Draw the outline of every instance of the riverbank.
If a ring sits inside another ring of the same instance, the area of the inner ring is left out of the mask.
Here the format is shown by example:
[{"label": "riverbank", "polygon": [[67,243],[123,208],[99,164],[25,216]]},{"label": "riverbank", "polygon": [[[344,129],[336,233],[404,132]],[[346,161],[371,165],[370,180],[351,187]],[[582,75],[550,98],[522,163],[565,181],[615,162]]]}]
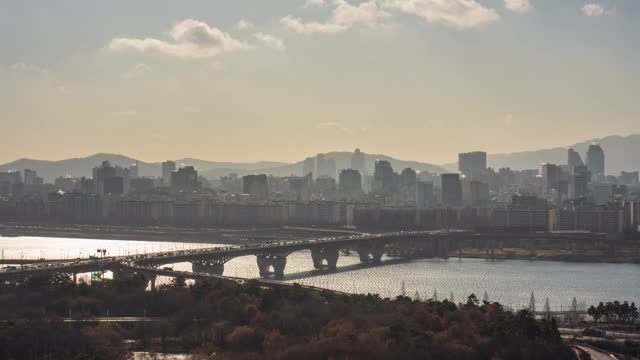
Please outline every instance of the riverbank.
[{"label": "riverbank", "polygon": [[529,249],[515,248],[505,248],[501,249],[497,249],[492,253],[488,252],[484,249],[464,249],[460,251],[451,252],[450,256],[455,257],[504,260],[528,260],[591,263],[640,264],[640,250],[628,249],[619,250],[619,254],[613,256],[608,252],[595,250],[578,252],[564,249],[547,249],[537,250],[533,252]]}]

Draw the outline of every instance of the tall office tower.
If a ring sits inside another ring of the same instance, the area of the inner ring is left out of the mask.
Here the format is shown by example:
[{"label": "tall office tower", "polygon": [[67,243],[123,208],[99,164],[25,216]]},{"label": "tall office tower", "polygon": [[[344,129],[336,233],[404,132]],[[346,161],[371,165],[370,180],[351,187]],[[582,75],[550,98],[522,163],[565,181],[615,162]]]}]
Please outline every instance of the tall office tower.
[{"label": "tall office tower", "polygon": [[187,166],[179,169],[171,173],[171,186],[174,191],[191,192],[197,190],[198,182],[198,174],[193,166]]},{"label": "tall office tower", "polygon": [[322,154],[317,154],[316,157],[316,172],[314,173],[314,177],[316,178],[327,175],[327,169],[328,165],[326,157]]},{"label": "tall office tower", "polygon": [[360,171],[361,176],[365,177],[366,173],[366,168],[365,153],[361,152],[359,148],[357,148],[352,155],[351,160],[351,168]]},{"label": "tall office tower", "polygon": [[324,174],[334,179],[338,178],[337,177],[337,169],[336,162],[334,158],[328,158],[327,163],[327,174]]},{"label": "tall office tower", "polygon": [[384,160],[376,160],[375,165],[374,178],[373,191],[380,192],[386,194],[391,194],[394,189],[394,173],[393,169],[391,165],[388,161]]},{"label": "tall office tower", "polygon": [[136,163],[130,165],[128,169],[130,178],[134,179],[139,177],[139,165],[137,161],[136,162]]},{"label": "tall office tower", "polygon": [[582,166],[584,165],[583,161],[581,157],[577,152],[572,149],[568,149],[568,160],[567,162],[570,173],[572,169],[573,168],[577,166]]},{"label": "tall office tower", "polygon": [[170,186],[171,184],[172,173],[176,170],[176,163],[173,161],[166,161],[162,163],[162,179],[165,186]]},{"label": "tall office tower", "polygon": [[486,152],[476,151],[477,152],[461,153],[459,155],[459,172],[468,177],[477,177],[482,175],[486,171],[487,165],[487,157]]},{"label": "tall office tower", "polygon": [[405,168],[402,172],[399,179],[400,185],[400,195],[402,200],[409,203],[412,203],[416,201],[416,191],[417,175],[416,171],[411,168]]},{"label": "tall office tower", "polygon": [[442,190],[442,204],[445,206],[462,206],[462,187],[459,174],[452,174],[441,174]]},{"label": "tall office tower", "polygon": [[340,172],[339,179],[339,189],[341,193],[349,197],[354,197],[359,196],[362,192],[362,178],[361,174],[358,170],[354,169],[345,169]]},{"label": "tall office tower", "polygon": [[433,192],[434,194],[433,187],[433,183],[417,181],[416,186],[416,207],[419,209],[424,209],[434,205]]},{"label": "tall office tower", "polygon": [[546,163],[548,164],[543,164],[542,169],[542,174],[544,182],[544,195],[550,195],[554,190],[559,191],[559,184],[560,180],[561,170],[560,166],[554,164],[550,164]]},{"label": "tall office tower", "polygon": [[309,157],[304,160],[303,165],[303,169],[302,176],[307,176],[308,174],[312,174],[312,178],[315,171],[314,172],[315,161],[313,157]]},{"label": "tall office tower", "polygon": [[417,175],[416,171],[411,168],[405,168],[402,172],[400,178],[401,186],[405,187],[414,188],[416,184],[417,180]]},{"label": "tall office tower", "polygon": [[605,175],[605,155],[603,150],[599,145],[595,144],[591,144],[586,154],[586,165],[592,175],[596,179],[603,179]]},{"label": "tall office tower", "polygon": [[[108,194],[112,193],[117,194],[122,192],[118,190],[119,188],[117,184],[119,180],[113,178],[119,177],[117,173],[117,168],[110,165],[109,161],[103,161],[100,167],[93,167],[93,181],[94,186],[93,193],[100,195]],[[107,182],[109,184],[109,188],[104,189]]]},{"label": "tall office tower", "polygon": [[576,166],[571,169],[569,184],[569,198],[574,199],[578,199],[587,196],[587,185],[589,181],[589,172],[586,166],[582,165],[580,166]]},{"label": "tall office tower", "polygon": [[268,186],[267,177],[264,173],[259,175],[247,175],[242,178],[243,186],[243,193],[249,194],[251,198],[264,201],[268,200]]},{"label": "tall office tower", "polygon": [[35,170],[25,169],[24,172],[24,181],[23,181],[25,185],[33,185],[35,182],[37,175],[36,171]]}]

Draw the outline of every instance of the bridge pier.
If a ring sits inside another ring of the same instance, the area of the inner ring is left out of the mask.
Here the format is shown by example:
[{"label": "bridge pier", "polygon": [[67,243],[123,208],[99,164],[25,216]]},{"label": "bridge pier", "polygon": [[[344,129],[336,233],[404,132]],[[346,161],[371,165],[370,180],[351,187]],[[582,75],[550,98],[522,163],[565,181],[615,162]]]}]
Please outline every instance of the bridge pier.
[{"label": "bridge pier", "polygon": [[[261,254],[257,256],[257,264],[260,272],[260,276],[265,277],[273,273],[277,277],[283,277],[286,264],[286,255],[279,255]],[[273,272],[269,271],[273,267]]]},{"label": "bridge pier", "polygon": [[224,271],[224,262],[218,261],[192,261],[192,268],[193,272],[200,273],[205,273],[213,275],[223,275]]},{"label": "bridge pier", "polygon": [[151,291],[155,291],[156,289],[156,282],[157,276],[155,275],[151,275],[149,281],[149,287]]},{"label": "bridge pier", "polygon": [[361,244],[357,246],[357,252],[359,256],[362,263],[366,263],[379,264],[381,263],[381,258],[384,253],[385,246],[376,244],[372,245]]},{"label": "bridge pier", "polygon": [[[311,254],[314,266],[314,268],[319,269],[327,268],[332,271],[337,269],[337,263],[339,256],[339,247],[326,247],[324,248],[314,248],[311,250]],[[327,266],[324,265],[323,261],[327,261]]]}]

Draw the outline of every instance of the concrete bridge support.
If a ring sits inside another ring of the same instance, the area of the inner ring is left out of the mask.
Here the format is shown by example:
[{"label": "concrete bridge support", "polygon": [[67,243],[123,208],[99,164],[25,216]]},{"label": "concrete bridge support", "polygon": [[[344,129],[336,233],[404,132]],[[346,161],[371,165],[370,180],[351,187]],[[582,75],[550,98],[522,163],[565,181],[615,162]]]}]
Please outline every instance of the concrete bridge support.
[{"label": "concrete bridge support", "polygon": [[[316,269],[320,269],[327,268],[332,271],[337,269],[337,263],[339,256],[339,247],[328,247],[326,248],[315,248],[311,250],[311,253],[314,266]],[[327,261],[325,266],[324,261]]]},{"label": "concrete bridge support", "polygon": [[[286,255],[280,255],[262,254],[257,256],[257,264],[260,272],[260,276],[264,277],[273,274],[277,277],[283,277],[286,264]],[[273,271],[270,269],[273,268]]]},{"label": "concrete bridge support", "polygon": [[155,275],[150,275],[149,277],[148,275],[149,281],[149,287],[151,291],[155,291],[156,289],[156,282],[157,276]]},{"label": "concrete bridge support", "polygon": [[369,245],[365,244],[357,245],[357,252],[360,258],[360,261],[364,263],[380,264],[382,255],[384,254],[385,246],[384,244],[373,244]]},{"label": "concrete bridge support", "polygon": [[193,272],[198,273],[204,273],[214,275],[223,275],[224,271],[224,262],[220,261],[192,261],[192,268]]}]

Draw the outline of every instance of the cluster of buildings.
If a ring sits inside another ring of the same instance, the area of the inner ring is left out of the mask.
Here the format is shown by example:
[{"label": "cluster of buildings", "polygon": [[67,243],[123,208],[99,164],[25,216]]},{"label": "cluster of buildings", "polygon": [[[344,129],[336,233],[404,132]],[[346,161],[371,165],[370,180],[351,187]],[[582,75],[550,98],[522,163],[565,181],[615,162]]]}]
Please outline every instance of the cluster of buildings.
[{"label": "cluster of buildings", "polygon": [[321,154],[304,160],[297,174],[281,177],[258,174],[245,175],[229,174],[218,179],[203,179],[192,165],[177,168],[174,161],[162,162],[161,173],[154,177],[140,177],[137,163],[127,167],[114,166],[106,161],[94,168],[91,178],[59,177],[52,183],[46,183],[33,170],[15,171],[0,173],[0,220],[5,221],[87,223],[208,225],[261,225],[270,226],[291,224],[431,229],[448,228],[488,228],[507,231],[583,230],[611,233],[638,232],[640,207],[640,185],[637,172],[622,172],[618,177],[605,174],[605,153],[599,145],[591,145],[584,158],[572,149],[568,150],[566,164],[542,164],[541,169],[513,170],[508,168],[494,169],[487,166],[487,155],[483,152],[459,153],[459,171],[455,173],[434,173],[406,168],[397,173],[389,160],[376,160],[356,149],[346,165],[327,155]]}]

